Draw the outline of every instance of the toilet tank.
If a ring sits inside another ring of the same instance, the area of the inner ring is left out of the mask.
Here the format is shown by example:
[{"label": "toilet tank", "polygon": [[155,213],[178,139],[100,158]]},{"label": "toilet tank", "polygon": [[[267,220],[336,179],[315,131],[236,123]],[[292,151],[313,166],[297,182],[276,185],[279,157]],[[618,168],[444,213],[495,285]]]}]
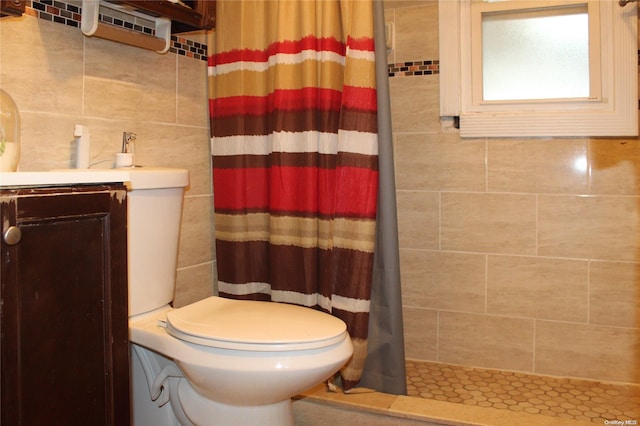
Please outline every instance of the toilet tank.
[{"label": "toilet tank", "polygon": [[127,200],[128,208],[128,223],[129,316],[141,314],[166,305],[172,301],[174,296],[178,250],[182,208],[185,187],[189,185],[189,175],[187,169],[179,169],[144,167],[136,167],[129,169],[129,176]]}]

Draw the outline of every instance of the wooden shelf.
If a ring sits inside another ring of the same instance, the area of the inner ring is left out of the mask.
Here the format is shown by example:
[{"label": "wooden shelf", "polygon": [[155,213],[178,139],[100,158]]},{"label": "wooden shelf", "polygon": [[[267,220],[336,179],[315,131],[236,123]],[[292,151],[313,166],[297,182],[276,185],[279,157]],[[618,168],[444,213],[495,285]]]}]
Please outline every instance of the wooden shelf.
[{"label": "wooden shelf", "polygon": [[0,0],[0,16],[19,16],[23,14],[25,10],[25,0]]},{"label": "wooden shelf", "polygon": [[[201,30],[211,30],[215,28],[216,16],[216,0],[185,0],[183,1],[188,7],[166,0],[110,0],[111,3],[117,4],[152,16],[169,18],[172,22],[172,33],[180,33]],[[0,0],[0,17],[5,16],[21,16],[25,11],[25,0]]]},{"label": "wooden shelf", "polygon": [[152,16],[168,18],[172,20],[172,33],[178,33],[199,30],[210,30],[215,28],[215,0],[185,0],[184,2],[188,7],[166,0],[111,0],[111,2]]}]

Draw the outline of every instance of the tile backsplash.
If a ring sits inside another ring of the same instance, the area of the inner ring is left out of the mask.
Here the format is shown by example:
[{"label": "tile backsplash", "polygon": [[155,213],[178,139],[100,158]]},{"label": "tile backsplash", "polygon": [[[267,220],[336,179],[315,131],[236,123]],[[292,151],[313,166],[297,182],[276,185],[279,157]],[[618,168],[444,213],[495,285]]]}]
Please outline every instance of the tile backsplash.
[{"label": "tile backsplash", "polygon": [[[21,155],[19,169],[23,171],[37,171],[72,167],[74,163],[73,132],[75,124],[87,126],[91,132],[90,167],[113,167],[116,152],[120,151],[123,131],[137,133],[136,158],[139,165],[187,168],[190,174],[190,183],[185,196],[177,276],[176,307],[212,295],[215,272],[215,258],[211,223],[213,202],[211,179],[206,61],[176,53],[162,54],[94,37],[85,37],[78,26],[69,22],[77,21],[76,10],[70,6],[82,4],[73,0],[65,3],[43,0],[30,3],[29,12],[21,17],[2,18],[0,25],[0,86],[13,97],[19,108],[21,117]],[[177,40],[183,46],[206,46],[206,33],[194,33]],[[39,10],[36,18],[35,6],[47,9]]]}]

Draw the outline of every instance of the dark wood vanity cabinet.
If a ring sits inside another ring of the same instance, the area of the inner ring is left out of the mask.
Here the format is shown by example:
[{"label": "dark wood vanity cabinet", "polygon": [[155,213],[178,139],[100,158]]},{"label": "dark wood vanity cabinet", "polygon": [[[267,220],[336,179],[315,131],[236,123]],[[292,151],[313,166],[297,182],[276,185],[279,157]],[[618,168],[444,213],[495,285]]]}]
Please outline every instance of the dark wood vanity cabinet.
[{"label": "dark wood vanity cabinet", "polygon": [[25,11],[25,0],[0,0],[0,16],[18,16],[22,15]]},{"label": "dark wood vanity cabinet", "polygon": [[127,287],[126,189],[119,184],[49,188],[0,189],[0,223],[2,227],[0,285],[1,425],[9,426],[28,425],[130,425],[129,360]]}]

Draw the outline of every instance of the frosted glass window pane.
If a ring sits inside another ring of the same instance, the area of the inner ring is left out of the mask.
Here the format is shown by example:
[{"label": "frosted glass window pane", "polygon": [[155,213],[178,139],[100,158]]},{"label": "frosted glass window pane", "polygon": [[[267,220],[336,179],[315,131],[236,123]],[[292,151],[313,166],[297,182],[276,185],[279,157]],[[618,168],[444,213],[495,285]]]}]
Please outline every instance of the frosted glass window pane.
[{"label": "frosted glass window pane", "polygon": [[585,98],[590,96],[589,71],[589,33],[587,5],[575,7],[525,11],[482,13],[482,50],[483,100],[519,100],[573,98]]}]

